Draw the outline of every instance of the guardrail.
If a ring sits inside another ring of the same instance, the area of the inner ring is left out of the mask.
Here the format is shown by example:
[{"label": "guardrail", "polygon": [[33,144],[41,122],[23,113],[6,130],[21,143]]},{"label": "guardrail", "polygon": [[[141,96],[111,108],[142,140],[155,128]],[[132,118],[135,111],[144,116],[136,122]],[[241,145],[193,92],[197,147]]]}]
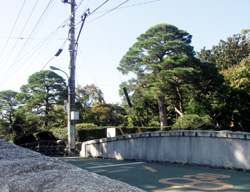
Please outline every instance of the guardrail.
[{"label": "guardrail", "polygon": [[100,139],[83,142],[80,156],[108,158],[112,158],[120,160],[137,160],[144,161],[167,162],[187,164],[205,165],[215,167],[237,169],[250,170],[250,133],[243,132],[221,131],[193,131],[184,130],[180,131],[163,131],[140,133]]}]

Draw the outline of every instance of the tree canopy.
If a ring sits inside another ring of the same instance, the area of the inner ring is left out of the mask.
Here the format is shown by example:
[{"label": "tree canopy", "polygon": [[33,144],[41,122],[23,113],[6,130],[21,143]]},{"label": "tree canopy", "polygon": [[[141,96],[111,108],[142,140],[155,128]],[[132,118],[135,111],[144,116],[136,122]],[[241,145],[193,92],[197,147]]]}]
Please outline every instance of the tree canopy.
[{"label": "tree canopy", "polygon": [[221,40],[220,41],[217,45],[212,46],[212,49],[206,49],[205,47],[199,52],[197,52],[197,56],[203,61],[215,63],[217,64],[217,66],[220,70],[227,69],[234,66],[238,64],[245,58],[250,54],[250,30],[241,30],[243,31],[239,34],[235,34],[232,36],[227,38],[227,41]]},{"label": "tree canopy", "polygon": [[[183,30],[181,30],[172,25],[166,24],[158,24],[149,29],[137,38],[137,42],[132,46],[122,59],[118,68],[124,75],[132,71],[136,76],[136,83],[140,88],[154,96],[157,99],[159,111],[161,127],[167,126],[167,118],[166,106],[170,106],[181,116],[183,116],[185,112],[185,107],[190,99],[190,96],[198,91],[203,92],[201,91],[206,89],[211,91],[214,84],[220,85],[224,79],[218,76],[216,65],[201,62],[195,57],[195,53],[191,44],[192,35]],[[209,70],[214,72],[212,81],[211,74],[206,74],[203,70]]]},{"label": "tree canopy", "polygon": [[67,89],[66,84],[64,79],[56,73],[48,70],[46,70],[35,73],[28,78],[28,84],[24,85],[20,88],[21,92],[17,94],[16,99],[23,104],[22,110],[29,111],[33,114],[39,115],[44,118],[45,126],[47,126],[50,118],[50,112],[54,110],[55,105],[63,104],[63,100],[67,98]]}]

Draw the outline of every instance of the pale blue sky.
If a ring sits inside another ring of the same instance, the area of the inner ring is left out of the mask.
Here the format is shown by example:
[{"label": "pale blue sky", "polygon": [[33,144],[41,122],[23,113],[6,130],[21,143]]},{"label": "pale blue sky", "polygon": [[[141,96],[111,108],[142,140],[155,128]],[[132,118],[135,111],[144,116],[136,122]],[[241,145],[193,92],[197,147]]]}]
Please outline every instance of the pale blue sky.
[{"label": "pale blue sky", "polygon": [[[220,39],[224,40],[228,37],[241,32],[241,30],[250,28],[250,0],[128,0],[109,0],[103,7],[88,17],[79,40],[79,46],[76,65],[76,83],[82,86],[89,84],[95,84],[103,91],[106,102],[111,103],[120,102],[120,98],[118,93],[119,85],[122,81],[126,81],[129,77],[124,76],[116,69],[122,57],[133,44],[138,36],[154,25],[161,23],[169,23],[189,32],[193,37],[192,44],[197,52],[204,46],[210,48],[218,43]],[[44,69],[48,69],[52,65],[68,72],[69,57],[68,48],[68,41],[64,44],[68,34],[68,21],[70,6],[61,2],[61,0],[14,0],[8,1],[4,0],[0,0],[0,24],[1,28],[0,37],[0,91],[8,89],[18,91],[21,86],[27,83],[28,77],[34,73],[39,71],[47,64]],[[77,4],[80,5],[76,11],[76,24],[80,21],[80,17],[87,8],[90,8],[90,12],[107,0],[76,0]],[[110,10],[123,2],[126,2],[123,6],[103,16],[106,10]],[[55,57],[48,63],[49,61],[61,46],[64,50],[59,57]],[[76,33],[77,35],[80,25],[76,25]],[[63,73],[58,72],[62,77],[66,78]],[[47,11],[44,10],[48,7]],[[43,17],[40,16],[44,13]]]}]

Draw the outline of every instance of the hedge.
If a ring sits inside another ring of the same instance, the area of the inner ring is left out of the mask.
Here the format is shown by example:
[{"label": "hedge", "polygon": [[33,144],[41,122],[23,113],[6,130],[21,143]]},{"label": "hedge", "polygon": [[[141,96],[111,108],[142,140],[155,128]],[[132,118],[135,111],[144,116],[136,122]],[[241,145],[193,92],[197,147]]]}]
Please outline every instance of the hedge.
[{"label": "hedge", "polygon": [[[76,141],[81,142],[97,139],[106,138],[106,129],[111,127],[113,126],[103,127],[94,127],[82,128],[81,126],[77,126],[76,124]],[[68,129],[66,128],[58,128],[56,129],[52,129],[50,130],[57,139],[62,140],[67,140],[68,138]],[[138,128],[121,128],[125,135],[126,134],[130,134],[137,133],[139,132]],[[161,129],[154,127],[148,127],[150,128],[144,127],[146,128],[140,128],[141,132],[149,132],[158,131]],[[118,127],[114,127],[116,128],[116,135],[123,135]]]},{"label": "hedge", "polygon": [[[64,128],[56,128],[52,129],[49,131],[41,131],[32,135],[33,134],[27,135],[25,135],[14,138],[13,142],[16,144],[21,144],[33,142],[41,140],[68,140],[68,128],[66,127]],[[90,140],[105,138],[106,138],[106,129],[111,127],[113,126],[99,127],[95,126],[97,125],[91,124],[76,124],[76,141],[78,142],[82,142]],[[127,134],[131,134],[140,132],[138,128],[127,128],[123,127],[121,132],[120,128],[115,126],[116,130],[116,135],[122,135],[122,133]],[[153,127],[146,127],[144,128],[140,128],[141,133],[142,132],[151,132],[160,130],[159,128]]]}]

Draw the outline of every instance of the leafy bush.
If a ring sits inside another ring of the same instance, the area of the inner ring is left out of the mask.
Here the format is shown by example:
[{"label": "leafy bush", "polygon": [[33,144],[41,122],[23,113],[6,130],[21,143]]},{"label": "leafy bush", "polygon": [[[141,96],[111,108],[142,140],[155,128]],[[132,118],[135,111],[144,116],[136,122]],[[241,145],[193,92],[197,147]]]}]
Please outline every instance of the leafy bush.
[{"label": "leafy bush", "polygon": [[16,137],[13,139],[13,143],[19,145],[19,144],[30,143],[37,141],[36,140],[35,136],[31,134],[27,135],[21,135],[23,136]]},{"label": "leafy bush", "polygon": [[48,131],[43,131],[36,133],[35,136],[37,139],[38,140],[56,140],[56,138],[53,134],[52,132]]},{"label": "leafy bush", "polygon": [[[111,126],[97,127],[97,126],[93,124],[88,124],[84,129],[82,124],[76,124],[76,141],[81,142],[97,139],[106,138],[106,129],[110,127]],[[50,130],[56,138],[56,139],[63,140],[67,140],[68,138],[68,131],[67,127],[65,128],[58,128],[52,129]],[[124,133],[125,134],[130,134],[137,133],[139,132],[138,128],[122,128],[122,130]],[[141,132],[148,132],[159,131],[159,127],[150,127],[146,128],[140,128]],[[119,128],[116,127],[116,131],[117,135],[122,135],[122,133]],[[90,125],[94,125],[93,127]],[[86,125],[85,123],[84,127]]]},{"label": "leafy bush", "polygon": [[68,138],[68,128],[66,127],[64,128],[56,128],[50,129],[50,133],[51,131],[52,133],[56,138],[56,139],[61,140],[67,140]]},{"label": "leafy bush", "polygon": [[97,128],[95,129],[76,129],[76,140],[80,142],[96,139],[98,139],[105,138],[106,136],[106,128]]},{"label": "leafy bush", "polygon": [[194,114],[190,114],[192,115],[185,115],[179,118],[173,126],[172,129],[175,130],[181,129],[182,130],[191,130],[212,129],[213,127],[212,123],[212,119],[207,115],[208,116],[200,117],[201,116]]},{"label": "leafy bush", "polygon": [[80,123],[82,124],[77,124],[75,125],[76,129],[88,128],[93,129],[99,127],[93,123]]}]

